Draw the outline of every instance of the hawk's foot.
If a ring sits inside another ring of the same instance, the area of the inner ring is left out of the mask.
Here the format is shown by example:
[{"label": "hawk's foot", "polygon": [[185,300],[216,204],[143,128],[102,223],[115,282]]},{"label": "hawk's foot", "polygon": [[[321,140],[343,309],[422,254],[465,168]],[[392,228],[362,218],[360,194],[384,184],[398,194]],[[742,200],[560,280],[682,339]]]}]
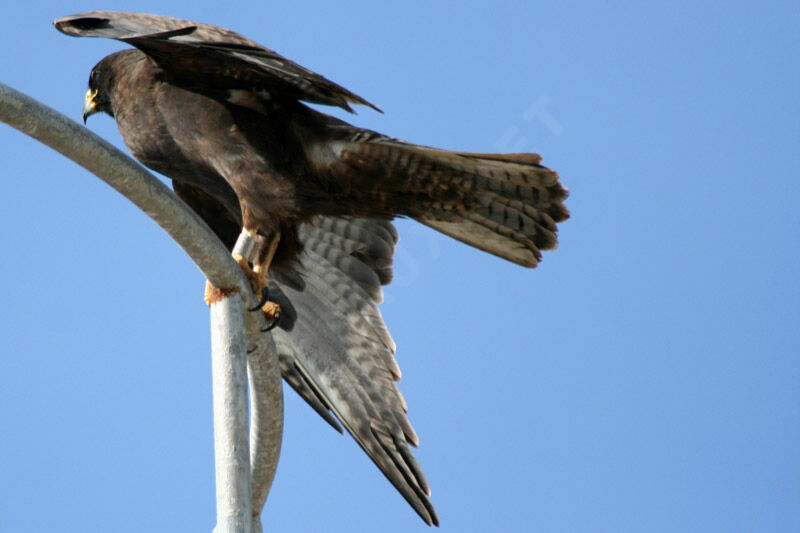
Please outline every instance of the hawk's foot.
[{"label": "hawk's foot", "polygon": [[255,294],[263,294],[263,292],[268,286],[266,270],[262,270],[257,267],[252,267],[250,261],[246,258],[238,254],[233,254],[233,258],[239,265],[245,275],[248,279]]},{"label": "hawk's foot", "polygon": [[248,279],[255,294],[260,294],[260,299],[257,305],[248,310],[254,312],[261,310],[264,314],[269,322],[269,326],[261,331],[265,332],[269,331],[277,326],[280,321],[280,306],[275,302],[269,301],[269,290],[267,278],[267,269],[260,265],[251,268],[249,261],[241,255],[233,254],[233,258],[240,266]]},{"label": "hawk's foot", "polygon": [[239,290],[237,287],[231,288],[229,289],[219,288],[213,285],[210,281],[206,280],[204,295],[204,301],[209,306],[220,301],[228,295]]},{"label": "hawk's foot", "polygon": [[279,325],[281,316],[281,308],[276,302],[268,301],[261,307],[261,309],[270,324],[260,331],[267,332],[273,329]]}]

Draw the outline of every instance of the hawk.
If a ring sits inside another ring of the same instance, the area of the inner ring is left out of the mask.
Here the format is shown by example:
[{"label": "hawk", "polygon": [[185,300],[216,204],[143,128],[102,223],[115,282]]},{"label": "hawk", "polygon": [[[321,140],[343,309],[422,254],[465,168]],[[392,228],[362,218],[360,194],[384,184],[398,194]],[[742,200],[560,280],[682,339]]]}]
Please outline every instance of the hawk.
[{"label": "hawk", "polygon": [[537,154],[456,153],[417,145],[354,126],[309,107],[306,103],[336,106],[352,112],[351,104],[379,109],[356,94],[238,34],[221,27],[157,15],[96,11],[60,18],[55,27],[67,35],[118,39],[135,47],[106,56],[92,69],[82,117],[103,111],[115,118],[125,143],[138,161],[172,179],[175,191],[232,248],[240,231],[247,231],[261,242],[257,253],[241,262],[258,290],[269,284],[273,318],[281,317],[279,328],[273,331],[285,380],[339,432],[341,423],[427,524],[438,524],[427,482],[409,447],[418,445],[418,438],[406,416],[407,406],[396,385],[401,374],[393,355],[396,348],[376,305],[383,299],[381,286],[391,282],[393,250],[399,236],[390,221],[395,217],[409,217],[465,243],[525,267],[536,267],[543,251],[556,247],[557,224],[570,216],[564,204],[568,191],[559,183],[557,173],[541,165]]}]

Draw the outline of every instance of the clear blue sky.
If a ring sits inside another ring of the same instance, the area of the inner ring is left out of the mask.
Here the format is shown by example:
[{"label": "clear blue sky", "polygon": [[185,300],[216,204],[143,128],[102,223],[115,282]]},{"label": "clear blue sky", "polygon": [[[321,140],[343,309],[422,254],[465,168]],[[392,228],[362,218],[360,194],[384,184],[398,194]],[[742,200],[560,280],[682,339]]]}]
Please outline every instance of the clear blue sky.
[{"label": "clear blue sky", "polygon": [[[467,151],[539,151],[570,188],[572,219],[562,225],[561,244],[534,272],[506,263],[403,221],[395,277],[382,310],[397,343],[410,417],[422,440],[417,455],[432,485],[443,532],[522,531],[800,531],[800,254],[800,17],[796,2],[707,2],[683,8],[672,2],[629,3],[447,2],[250,2],[153,2],[92,4],[45,0],[15,3],[0,21],[0,80],[78,120],[89,71],[101,57],[125,45],[110,41],[67,38],[50,26],[57,16],[98,8],[162,13],[227,26],[323,74],[384,108],[385,116],[363,109],[354,123],[419,143]],[[150,220],[86,171],[15,131],[0,125],[0,273],[0,428],[0,531],[210,531],[215,524],[208,312],[202,301],[203,278],[181,251]],[[425,526],[349,437],[338,435],[288,389],[284,449],[263,520],[267,531],[426,531]],[[121,146],[113,120],[97,116],[88,127]]]}]

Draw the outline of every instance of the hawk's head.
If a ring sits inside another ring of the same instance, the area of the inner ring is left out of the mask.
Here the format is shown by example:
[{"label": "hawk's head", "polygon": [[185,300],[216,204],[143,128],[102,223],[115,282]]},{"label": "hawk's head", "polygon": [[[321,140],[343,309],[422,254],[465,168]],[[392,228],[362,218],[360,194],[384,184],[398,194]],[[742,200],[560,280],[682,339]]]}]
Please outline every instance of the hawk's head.
[{"label": "hawk's head", "polygon": [[89,116],[99,112],[105,112],[114,117],[113,104],[111,96],[113,92],[114,80],[116,76],[116,68],[120,56],[131,51],[126,51],[113,54],[106,57],[102,60],[92,69],[89,80],[89,86],[86,93],[82,113],[82,117],[85,124]]}]

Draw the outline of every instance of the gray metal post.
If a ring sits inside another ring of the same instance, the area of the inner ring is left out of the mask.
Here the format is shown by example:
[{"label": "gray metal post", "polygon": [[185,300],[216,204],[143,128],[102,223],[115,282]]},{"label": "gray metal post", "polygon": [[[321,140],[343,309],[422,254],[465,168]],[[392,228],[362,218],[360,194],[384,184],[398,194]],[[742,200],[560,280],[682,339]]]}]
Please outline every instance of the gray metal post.
[{"label": "gray metal post", "polygon": [[211,330],[214,418],[215,462],[217,498],[217,533],[250,533],[252,529],[252,505],[248,429],[248,411],[245,321],[245,301],[236,291],[211,304]]}]

